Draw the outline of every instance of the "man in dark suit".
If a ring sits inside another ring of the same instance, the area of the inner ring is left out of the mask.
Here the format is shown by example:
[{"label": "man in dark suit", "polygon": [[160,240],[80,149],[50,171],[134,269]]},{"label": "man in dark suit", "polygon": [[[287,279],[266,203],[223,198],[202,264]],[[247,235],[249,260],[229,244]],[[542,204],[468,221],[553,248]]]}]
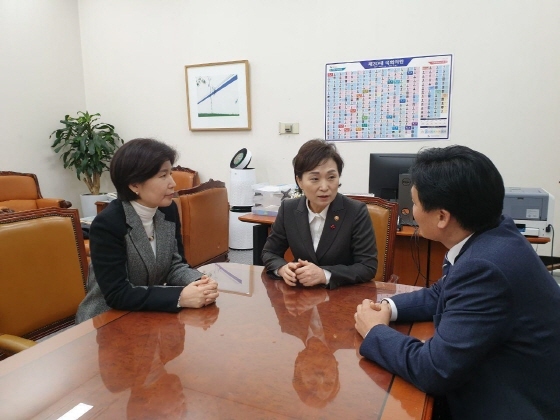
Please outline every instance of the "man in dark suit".
[{"label": "man in dark suit", "polygon": [[[462,146],[429,149],[420,152],[416,163],[411,169],[414,216],[423,237],[442,242],[448,249],[442,278],[430,288],[395,296],[378,304],[365,299],[358,307],[355,315],[357,331],[365,338],[360,348],[360,354],[402,377],[427,393],[446,397],[453,419],[560,419],[560,289],[528,242],[519,232],[511,218],[502,216],[504,189],[502,178],[495,166],[485,155]],[[404,335],[386,326],[392,320],[405,321],[433,321],[436,327],[433,338],[424,342]]]},{"label": "man in dark suit", "polygon": [[[313,286],[321,284],[332,289],[341,285],[368,282],[374,278],[377,270],[377,251],[373,229],[367,208],[364,203],[348,198],[338,193],[343,165],[343,161],[333,144],[319,139],[307,141],[300,149],[293,160],[295,180],[305,196],[295,199],[289,199],[282,201],[278,214],[263,250],[262,258],[268,272],[282,278],[290,286],[295,286],[298,282],[304,286]],[[295,260],[288,263],[284,258],[285,252],[289,247]]]}]

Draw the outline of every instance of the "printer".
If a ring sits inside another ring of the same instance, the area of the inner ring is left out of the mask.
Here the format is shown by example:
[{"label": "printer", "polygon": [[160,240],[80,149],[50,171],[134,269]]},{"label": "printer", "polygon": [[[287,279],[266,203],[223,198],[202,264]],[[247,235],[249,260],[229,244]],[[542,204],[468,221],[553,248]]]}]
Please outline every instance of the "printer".
[{"label": "printer", "polygon": [[526,236],[534,236],[539,237],[546,236],[549,231],[548,225],[553,223],[554,213],[554,197],[544,189],[539,188],[506,187],[502,214],[511,216],[522,234]]}]

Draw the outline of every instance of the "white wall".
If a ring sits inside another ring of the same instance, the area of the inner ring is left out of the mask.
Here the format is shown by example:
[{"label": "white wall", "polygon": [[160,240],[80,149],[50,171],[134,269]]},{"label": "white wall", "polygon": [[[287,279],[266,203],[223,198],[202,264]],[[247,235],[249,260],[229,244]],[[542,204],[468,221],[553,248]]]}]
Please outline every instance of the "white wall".
[{"label": "white wall", "polygon": [[66,115],[85,108],[85,96],[77,2],[66,0],[0,0],[0,125],[3,131],[0,143],[0,170],[36,173],[39,179],[41,191],[44,197],[63,198],[72,202],[75,207],[79,207],[79,194],[88,192],[87,187],[69,170],[64,170],[58,155],[52,151],[49,135],[62,125],[58,122]]},{"label": "white wall", "polygon": [[[507,186],[544,187],[560,200],[556,123],[560,106],[560,58],[558,51],[560,2],[549,0],[505,2],[477,0],[459,3],[440,0],[374,2],[367,0],[263,1],[235,0],[78,0],[86,104],[89,112],[100,112],[104,121],[113,123],[125,140],[150,135],[176,146],[181,155],[178,163],[200,171],[202,181],[212,178],[229,182],[229,162],[236,151],[245,146],[251,150],[259,182],[282,183],[292,181],[291,159],[305,140],[324,135],[324,65],[329,62],[448,53],[454,54],[451,107],[451,133],[449,141],[340,142],[339,149],[346,162],[341,192],[367,191],[368,156],[370,152],[415,152],[422,147],[463,144],[487,154],[498,165]],[[184,65],[247,59],[251,69],[252,130],[243,132],[190,132],[188,128],[184,73]],[[31,58],[44,47],[55,58],[62,45],[76,41],[54,39],[50,31],[42,40],[34,28],[34,38],[8,33]],[[62,8],[74,17],[74,1],[50,1],[44,6],[48,15]],[[64,79],[55,71],[39,79],[59,94],[67,90],[59,85]],[[300,135],[278,135],[278,122],[300,122]],[[75,182],[51,163],[52,175],[71,193]],[[39,26],[54,25],[53,31],[77,36],[77,22],[71,22],[64,29],[43,18]],[[27,136],[25,145],[15,156],[39,157],[30,147],[36,136]],[[76,97],[75,104],[64,104],[53,114],[61,115],[84,106]],[[56,129],[47,123],[40,136],[41,148],[45,148],[44,134]],[[23,120],[27,110],[20,110],[11,119]],[[36,72],[26,71],[25,81],[34,79]],[[65,47],[76,54],[67,54],[77,60],[79,49]],[[18,104],[30,105],[31,94]],[[17,4],[22,2],[0,0],[1,4]],[[560,231],[560,216],[555,217],[555,225]],[[542,246],[538,253],[546,254],[550,249]]]}]

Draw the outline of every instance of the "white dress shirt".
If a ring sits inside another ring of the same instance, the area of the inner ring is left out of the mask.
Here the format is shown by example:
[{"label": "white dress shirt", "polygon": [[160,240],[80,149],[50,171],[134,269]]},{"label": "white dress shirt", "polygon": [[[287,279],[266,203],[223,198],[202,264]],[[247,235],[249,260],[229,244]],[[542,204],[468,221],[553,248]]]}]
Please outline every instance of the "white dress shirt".
[{"label": "white dress shirt", "polygon": [[[458,243],[448,250],[446,257],[450,264],[453,265],[462,248],[468,240],[472,235],[472,234]],[[388,302],[391,308],[391,317],[390,321],[394,321],[397,320],[398,312],[395,304],[392,299],[388,298],[383,299]]]},{"label": "white dress shirt", "polygon": [[[316,251],[320,240],[325,223],[328,210],[330,204],[325,207],[320,213],[314,213],[309,206],[309,202],[306,198],[306,204],[308,211],[308,218],[313,245],[314,250]],[[324,284],[328,285],[330,281],[332,274],[330,271],[323,269],[324,275],[325,273],[326,283]],[[274,275],[278,276],[278,269],[274,271]]]},{"label": "white dress shirt", "polygon": [[[322,234],[326,219],[326,217],[330,204],[325,207],[320,213],[314,213],[309,206],[309,202],[310,201],[306,200],[306,204],[308,211],[308,217],[313,245],[314,250],[316,251]],[[329,271],[323,269],[325,276],[327,285],[329,284],[332,273]]]}]

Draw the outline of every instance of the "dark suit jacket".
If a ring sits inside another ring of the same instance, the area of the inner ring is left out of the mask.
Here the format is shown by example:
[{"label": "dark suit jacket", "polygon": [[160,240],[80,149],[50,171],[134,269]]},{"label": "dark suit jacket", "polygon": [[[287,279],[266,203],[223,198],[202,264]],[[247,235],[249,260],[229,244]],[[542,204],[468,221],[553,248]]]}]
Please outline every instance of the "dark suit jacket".
[{"label": "dark suit jacket", "polygon": [[329,206],[322,235],[315,253],[309,225],[308,212],[305,197],[283,200],[276,219],[272,227],[271,232],[263,249],[262,259],[269,274],[286,264],[284,253],[290,247],[296,262],[299,259],[306,260],[332,273],[328,287],[332,289],[341,285],[359,283],[371,281],[375,276],[377,268],[377,249],[371,220],[365,204],[338,194]]},{"label": "dark suit jacket", "polygon": [[560,419],[560,289],[528,242],[519,232],[510,218],[504,218],[498,227],[474,235],[467,241],[447,275],[430,288],[392,297],[398,311],[398,321],[433,320],[436,328],[434,337],[424,343],[399,333],[385,325],[374,326],[360,347],[361,354],[385,367],[430,394],[446,395],[454,419]]},{"label": "dark suit jacket", "polygon": [[110,308],[135,311],[161,311],[178,312],[177,303],[183,287],[201,277],[201,273],[189,267],[184,258],[178,211],[174,201],[169,207],[159,208],[154,217],[157,258],[154,254],[139,216],[128,201],[113,200],[108,207],[95,217],[90,230],[90,243],[91,261],[88,279],[88,293],[78,308],[76,323],[81,322],[106,311]]}]

